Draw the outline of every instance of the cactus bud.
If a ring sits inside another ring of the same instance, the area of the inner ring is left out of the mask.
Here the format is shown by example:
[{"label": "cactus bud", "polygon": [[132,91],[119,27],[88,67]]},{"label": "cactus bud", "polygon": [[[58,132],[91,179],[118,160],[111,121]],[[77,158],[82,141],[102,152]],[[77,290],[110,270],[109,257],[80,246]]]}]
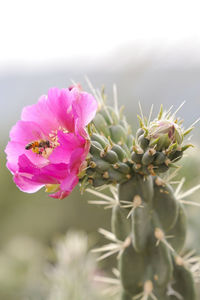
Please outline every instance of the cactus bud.
[{"label": "cactus bud", "polygon": [[122,160],[126,159],[126,153],[123,148],[119,145],[115,144],[112,148],[111,150],[115,152],[117,155],[120,161],[124,161]]},{"label": "cactus bud", "polygon": [[138,139],[138,143],[143,150],[146,150],[149,144],[150,140],[148,138],[147,139],[143,133],[142,135],[140,135]]},{"label": "cactus bud", "polygon": [[154,149],[151,148],[145,152],[142,158],[142,161],[143,165],[148,165],[152,163],[154,159],[154,156],[156,152]]},{"label": "cactus bud", "polygon": [[100,157],[112,164],[114,164],[118,162],[118,158],[117,154],[113,151],[111,150],[107,150],[109,151],[103,151],[100,153]]},{"label": "cactus bud", "polygon": [[109,130],[106,122],[103,116],[99,113],[98,112],[93,120],[93,124],[94,122],[95,127],[100,134],[104,134],[105,136],[109,136]]},{"label": "cactus bud", "polygon": [[127,135],[124,128],[120,125],[115,125],[111,127],[110,128],[111,139],[116,143],[119,143],[121,140],[121,142],[125,142],[127,138]]},{"label": "cactus bud", "polygon": [[155,156],[154,163],[155,167],[156,166],[160,165],[164,163],[166,159],[166,155],[162,152],[157,152]]},{"label": "cactus bud", "polygon": [[107,138],[101,135],[93,133],[91,137],[91,140],[94,141],[99,142],[97,143],[102,144],[100,145],[104,148],[109,145],[109,142]]},{"label": "cactus bud", "polygon": [[142,135],[144,134],[144,130],[141,128],[140,127],[137,131],[136,136],[137,139]]},{"label": "cactus bud", "polygon": [[143,154],[138,154],[140,153],[133,152],[131,156],[132,161],[136,163],[136,164],[140,164],[142,160]]},{"label": "cactus bud", "polygon": [[99,143],[95,141],[91,143],[90,149],[90,153],[93,155],[99,155],[99,154],[103,149],[100,143]]},{"label": "cactus bud", "polygon": [[156,149],[159,151],[163,150],[168,148],[171,144],[176,143],[179,145],[182,143],[183,139],[183,134],[181,128],[177,123],[167,120],[156,120],[151,123],[148,129],[148,134],[150,138],[150,144],[156,145]]}]

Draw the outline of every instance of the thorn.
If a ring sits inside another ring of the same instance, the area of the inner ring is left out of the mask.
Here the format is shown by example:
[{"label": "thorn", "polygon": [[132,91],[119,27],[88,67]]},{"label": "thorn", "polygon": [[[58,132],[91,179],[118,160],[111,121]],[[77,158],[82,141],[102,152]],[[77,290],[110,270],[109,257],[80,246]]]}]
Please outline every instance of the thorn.
[{"label": "thorn", "polygon": [[139,103],[138,103],[141,115],[141,117],[144,124],[145,122],[144,121],[144,117],[141,104],[139,100]]},{"label": "thorn", "polygon": [[189,127],[194,127],[194,125],[196,125],[200,120],[200,118],[199,118]]},{"label": "thorn", "polygon": [[200,203],[194,202],[192,201],[180,200],[179,201],[184,204],[193,206],[200,207]]},{"label": "thorn", "polygon": [[119,110],[119,115],[121,120],[122,119],[124,110],[125,108],[125,106],[121,106]]},{"label": "thorn", "polygon": [[168,119],[170,117],[171,111],[173,107],[173,105],[171,105],[169,109],[165,112],[165,117]]},{"label": "thorn", "polygon": [[159,121],[162,117],[163,113],[163,105],[161,103],[160,110],[158,115],[158,119]]},{"label": "thorn", "polygon": [[182,146],[181,151],[184,151],[191,147],[195,147],[194,146],[193,144],[190,144]]},{"label": "thorn", "polygon": [[118,118],[119,118],[119,115],[118,102],[117,88],[116,84],[113,84],[113,92],[114,104],[114,108]]},{"label": "thorn", "polygon": [[144,123],[142,119],[138,114],[137,117],[139,119],[139,123],[141,128],[144,128]]},{"label": "thorn", "polygon": [[149,144],[150,147],[157,145],[158,141],[159,141],[160,137],[154,140],[155,141],[150,142],[150,146]]},{"label": "thorn", "polygon": [[170,166],[168,167],[179,169],[181,167],[173,163],[170,163],[166,166]]},{"label": "thorn", "polygon": [[178,145],[177,146],[177,142],[175,143],[170,145],[168,149],[167,148],[167,152],[171,152],[172,150],[176,149]]},{"label": "thorn", "polygon": [[181,199],[182,201],[182,199],[191,195],[195,192],[200,189],[200,184],[196,186],[195,186],[184,193],[180,194],[179,195],[177,198],[179,201]]},{"label": "thorn", "polygon": [[153,103],[150,109],[149,117],[148,118],[147,125],[149,125],[150,124],[153,111],[154,104],[153,106]]},{"label": "thorn", "polygon": [[183,136],[185,136],[189,134],[194,128],[195,127],[192,127],[188,128],[185,132],[184,130]]},{"label": "thorn", "polygon": [[178,195],[182,188],[185,181],[185,178],[183,177],[177,187],[175,193],[174,192],[175,197],[178,197]]},{"label": "thorn", "polygon": [[114,144],[110,136],[108,136],[108,140],[110,144],[110,145],[112,148]]},{"label": "thorn", "polygon": [[186,102],[187,101],[183,101],[177,109],[173,114],[175,116],[177,113],[182,107]]}]

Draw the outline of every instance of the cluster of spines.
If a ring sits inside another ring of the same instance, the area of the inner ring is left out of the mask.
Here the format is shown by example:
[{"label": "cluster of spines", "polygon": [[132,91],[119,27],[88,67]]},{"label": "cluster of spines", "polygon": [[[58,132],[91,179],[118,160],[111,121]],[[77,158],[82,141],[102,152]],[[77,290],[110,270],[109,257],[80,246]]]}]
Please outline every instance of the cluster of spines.
[{"label": "cluster of spines", "polygon": [[130,165],[126,159],[126,155],[124,149],[120,145],[116,144],[111,146],[108,140],[106,146],[104,143],[106,139],[101,136],[94,133],[91,137],[92,141],[90,151],[90,156],[87,161],[88,163],[87,175],[91,184],[95,187],[100,186],[104,184],[114,183],[118,183],[126,181],[131,178],[131,170]]},{"label": "cluster of spines", "polygon": [[175,163],[182,158],[184,151],[192,145],[177,146],[177,143],[172,144],[166,149],[159,149],[156,144],[150,143],[150,139],[146,135],[145,129],[140,128],[137,132],[134,146],[132,148],[131,158],[133,165],[133,169],[138,173],[144,175],[148,175],[150,174],[154,176],[157,174],[163,173],[168,171],[170,167],[178,168],[178,167]]},{"label": "cluster of spines", "polygon": [[[181,159],[185,150],[186,150],[193,145],[189,144],[183,145],[182,143],[185,136],[190,133],[193,128],[193,126],[198,120],[193,124],[186,130],[183,129],[182,124],[183,121],[176,118],[177,111],[181,108],[184,103],[182,103],[175,113],[171,113],[171,108],[164,113],[162,104],[157,117],[152,123],[150,119],[152,111],[152,109],[148,120],[144,118],[141,108],[141,117],[138,115],[140,126],[136,134],[136,138],[134,142],[131,155],[131,159],[133,163],[133,169],[137,172],[143,175],[151,175],[155,176],[157,174],[163,173],[168,171],[170,167],[177,168],[176,162]],[[165,140],[169,138],[170,130],[157,137],[152,139],[151,132],[151,126],[158,126],[157,124],[162,121],[170,123],[172,127],[177,126],[180,131],[179,141],[176,141],[176,139],[172,140],[166,148]]]},{"label": "cluster of spines", "polygon": [[124,182],[131,178],[133,172],[131,158],[131,151],[134,139],[131,133],[131,131],[121,111],[117,114],[113,108],[104,105],[97,113],[89,129],[90,138],[91,142],[90,153],[87,159],[87,168],[86,172],[87,180],[93,187],[97,187],[106,184],[114,183],[115,184]]}]

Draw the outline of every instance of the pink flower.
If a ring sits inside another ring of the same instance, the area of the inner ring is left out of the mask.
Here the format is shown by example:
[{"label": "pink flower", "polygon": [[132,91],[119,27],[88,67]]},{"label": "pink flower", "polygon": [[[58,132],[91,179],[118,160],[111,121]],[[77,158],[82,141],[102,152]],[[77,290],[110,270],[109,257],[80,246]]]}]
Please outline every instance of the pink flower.
[{"label": "pink flower", "polygon": [[38,191],[41,187],[46,186],[47,191],[52,192],[51,197],[62,199],[68,195],[78,182],[78,175],[84,164],[85,159],[89,151],[90,143],[85,128],[95,115],[97,107],[97,103],[93,96],[75,87],[73,88],[60,90],[56,88],[49,89],[48,96],[43,96],[39,99],[38,103],[24,108],[22,112],[21,119],[10,131],[10,141],[7,146],[5,151],[7,155],[7,167],[14,176],[14,181],[21,191],[31,193]]}]

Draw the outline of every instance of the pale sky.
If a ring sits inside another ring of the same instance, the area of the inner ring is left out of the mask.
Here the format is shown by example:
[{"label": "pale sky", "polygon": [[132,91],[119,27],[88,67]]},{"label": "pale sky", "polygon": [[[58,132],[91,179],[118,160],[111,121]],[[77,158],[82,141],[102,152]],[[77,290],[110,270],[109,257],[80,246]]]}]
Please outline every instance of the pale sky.
[{"label": "pale sky", "polygon": [[199,56],[200,44],[200,1],[168,0],[140,0],[136,1],[132,0],[76,0],[72,1],[62,0],[0,0],[0,71],[17,66],[25,67],[32,66],[40,66],[65,62],[67,63],[77,61],[97,61],[110,54],[121,47],[135,43],[159,47],[174,48],[181,44],[185,47],[195,48],[195,55]]}]

